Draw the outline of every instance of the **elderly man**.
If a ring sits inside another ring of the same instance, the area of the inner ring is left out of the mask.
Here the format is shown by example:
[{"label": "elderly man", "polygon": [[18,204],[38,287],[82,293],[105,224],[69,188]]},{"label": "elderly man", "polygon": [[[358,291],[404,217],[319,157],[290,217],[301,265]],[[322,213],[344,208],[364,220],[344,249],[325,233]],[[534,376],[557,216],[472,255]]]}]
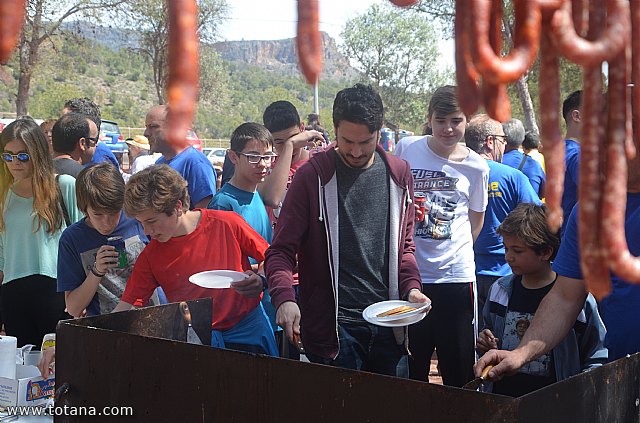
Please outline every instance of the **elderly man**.
[{"label": "elderly man", "polygon": [[525,138],[525,130],[521,121],[517,119],[512,119],[502,124],[507,141],[503,158],[502,163],[508,166],[518,169],[527,176],[532,187],[537,194],[539,198],[544,198],[546,178],[544,171],[539,163],[531,157],[521,151],[522,144]]},{"label": "elderly man", "polygon": [[465,134],[465,141],[468,147],[477,153],[486,160],[489,167],[488,202],[482,229],[474,245],[476,269],[476,277],[478,293],[478,310],[482,310],[490,287],[497,279],[512,273],[505,259],[505,250],[501,238],[496,232],[497,228],[507,215],[511,211],[520,203],[525,202],[540,204],[540,200],[525,175],[518,170],[500,163],[504,153],[506,142],[502,125],[486,115],[478,115],[471,120]]},{"label": "elderly man", "polygon": [[148,139],[142,135],[137,135],[125,141],[129,148],[129,159],[131,166],[131,170],[130,174],[132,175],[155,163],[162,156],[159,153],[149,154],[150,146]]},{"label": "elderly man", "polygon": [[216,175],[213,166],[203,154],[191,146],[172,145],[167,140],[166,135],[167,115],[168,109],[166,105],[153,106],[146,115],[145,124],[146,128],[144,134],[149,140],[151,153],[161,153],[162,157],[158,159],[157,164],[166,164],[178,172],[188,183],[188,190],[192,205],[190,209],[201,208],[206,208],[216,191]]}]

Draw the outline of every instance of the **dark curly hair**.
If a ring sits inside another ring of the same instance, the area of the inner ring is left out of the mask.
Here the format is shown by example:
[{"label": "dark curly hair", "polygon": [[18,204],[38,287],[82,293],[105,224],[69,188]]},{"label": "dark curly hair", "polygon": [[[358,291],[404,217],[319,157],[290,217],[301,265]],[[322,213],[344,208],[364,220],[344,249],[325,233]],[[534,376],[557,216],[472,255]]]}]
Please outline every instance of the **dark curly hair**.
[{"label": "dark curly hair", "polygon": [[341,121],[346,121],[367,126],[370,133],[380,130],[382,127],[384,116],[384,107],[380,96],[370,85],[356,84],[354,87],[343,89],[336,96],[333,106],[333,119],[334,127],[338,128]]}]

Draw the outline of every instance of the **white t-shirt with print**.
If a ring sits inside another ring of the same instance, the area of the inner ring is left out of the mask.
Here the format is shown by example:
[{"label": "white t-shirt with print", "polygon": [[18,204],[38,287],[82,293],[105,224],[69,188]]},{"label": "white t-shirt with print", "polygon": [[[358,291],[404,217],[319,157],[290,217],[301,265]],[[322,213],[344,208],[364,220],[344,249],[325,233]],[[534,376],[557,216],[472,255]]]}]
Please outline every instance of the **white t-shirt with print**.
[{"label": "white t-shirt with print", "polygon": [[468,211],[484,212],[487,205],[487,189],[489,168],[485,160],[476,153],[470,150],[468,156],[461,162],[448,160],[435,154],[428,145],[429,135],[422,140],[410,144],[402,152],[401,158],[407,161],[411,167],[414,180],[414,192],[425,194],[428,211],[423,222],[415,222],[414,241],[416,245],[416,258],[423,283],[467,283],[475,280],[475,269],[473,243]]}]

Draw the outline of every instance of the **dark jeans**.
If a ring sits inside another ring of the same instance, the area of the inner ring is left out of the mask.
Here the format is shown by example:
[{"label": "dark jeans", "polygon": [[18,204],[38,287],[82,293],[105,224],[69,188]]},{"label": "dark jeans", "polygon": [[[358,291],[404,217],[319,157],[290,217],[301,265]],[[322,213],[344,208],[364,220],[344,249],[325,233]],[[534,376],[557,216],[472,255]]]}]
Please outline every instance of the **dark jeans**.
[{"label": "dark jeans", "polygon": [[475,362],[475,338],[473,320],[474,316],[472,283],[445,283],[443,284],[423,284],[423,293],[432,300],[433,307],[428,316],[420,322],[409,326],[409,348],[412,355],[409,361],[410,377],[415,380],[428,381],[431,355],[437,350],[439,368],[445,385],[460,387],[467,382],[473,379],[473,366]]},{"label": "dark jeans", "polygon": [[17,346],[20,347],[26,344],[36,345],[36,349],[40,349],[45,334],[55,332],[58,321],[72,318],[65,311],[64,293],[58,293],[56,279],[40,275],[33,275],[13,280],[3,285],[1,299],[6,335],[17,337]]},{"label": "dark jeans", "polygon": [[502,276],[497,276],[481,275],[477,274],[476,277],[477,288],[478,302],[478,310],[479,324],[478,326],[480,330],[483,326],[482,319],[482,314],[484,305],[486,302],[491,285]]},{"label": "dark jeans", "polygon": [[398,345],[396,341],[391,328],[380,327],[364,323],[350,323],[348,324],[339,324],[338,330],[340,349],[339,353],[335,360],[326,359],[307,353],[307,358],[314,363],[399,377],[408,378],[408,357],[403,345]]}]

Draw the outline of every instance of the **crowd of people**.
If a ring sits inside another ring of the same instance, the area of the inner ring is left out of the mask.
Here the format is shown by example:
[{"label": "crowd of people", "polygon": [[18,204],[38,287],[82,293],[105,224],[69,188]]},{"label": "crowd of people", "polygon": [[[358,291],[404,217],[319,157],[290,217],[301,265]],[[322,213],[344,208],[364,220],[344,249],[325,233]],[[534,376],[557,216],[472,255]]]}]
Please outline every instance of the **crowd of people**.
[{"label": "crowd of people", "polygon": [[[45,334],[54,332],[58,320],[122,311],[137,307],[209,297],[216,301],[212,314],[212,347],[299,359],[301,350],[311,362],[428,382],[430,361],[435,351],[444,384],[459,387],[493,363],[489,391],[517,396],[640,350],[640,329],[637,316],[640,288],[616,279],[613,293],[598,305],[581,283],[575,214],[581,123],[579,90],[565,100],[562,111],[567,127],[567,172],[563,202],[565,221],[559,234],[552,232],[546,224],[544,159],[536,133],[528,133],[516,118],[502,124],[484,115],[466,116],[458,105],[455,86],[438,87],[429,101],[425,135],[403,139],[393,156],[378,145],[385,115],[382,100],[372,87],[358,84],[338,92],[333,105],[333,142],[315,114],[305,124],[290,101],[275,101],[264,110],[263,123],[245,122],[233,131],[223,170],[223,186],[218,190],[216,172],[206,157],[192,147],[173,145],[166,140],[168,106],[153,106],[145,117],[145,133],[128,140],[131,168],[125,172],[105,144],[98,142],[101,109],[89,99],[72,99],[64,104],[61,117],[38,126],[30,117],[19,117],[0,133],[2,156],[0,167],[0,303],[5,333],[18,338],[18,345],[39,344]],[[368,305],[395,299],[430,305],[428,317],[410,326],[384,327],[366,322],[361,314]],[[188,282],[191,274],[214,269],[235,270],[248,275],[227,289],[204,288]],[[638,234],[640,166],[629,166],[627,234]],[[631,253],[640,254],[640,243],[628,237]],[[40,367],[46,376],[49,362]]]}]

